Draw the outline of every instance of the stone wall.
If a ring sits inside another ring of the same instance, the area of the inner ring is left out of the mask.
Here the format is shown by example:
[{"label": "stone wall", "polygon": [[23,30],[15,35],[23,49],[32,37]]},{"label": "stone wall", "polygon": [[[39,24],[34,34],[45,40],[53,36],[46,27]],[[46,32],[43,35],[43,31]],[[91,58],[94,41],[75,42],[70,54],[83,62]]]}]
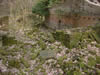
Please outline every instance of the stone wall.
[{"label": "stone wall", "polygon": [[[66,0],[66,1],[58,5],[57,5],[54,7],[50,9],[50,15],[47,21],[47,25],[52,28],[59,28],[63,29],[61,28],[72,27],[83,26],[94,25],[98,23],[99,21],[100,23],[100,7],[98,6],[93,5],[89,3],[84,0],[73,0],[69,1],[71,0]],[[57,11],[56,13],[57,10],[64,11],[59,14],[61,15],[57,15]]]},{"label": "stone wall", "polygon": [[48,22],[48,26],[55,29],[61,29],[59,28],[63,29],[61,28],[73,27],[84,26],[95,25],[96,24],[100,21],[100,17],[90,16],[76,16],[78,17],[74,16],[68,16],[70,17],[66,16],[62,16],[60,19],[58,16],[54,15],[50,15],[49,18]]}]

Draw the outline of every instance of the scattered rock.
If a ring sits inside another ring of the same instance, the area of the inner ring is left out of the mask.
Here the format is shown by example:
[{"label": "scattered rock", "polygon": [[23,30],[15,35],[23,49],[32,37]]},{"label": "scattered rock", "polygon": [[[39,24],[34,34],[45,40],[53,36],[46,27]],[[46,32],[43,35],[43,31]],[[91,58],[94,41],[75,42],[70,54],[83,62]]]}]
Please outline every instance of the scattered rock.
[{"label": "scattered rock", "polygon": [[54,58],[55,58],[56,54],[56,51],[50,50],[42,50],[44,51],[40,51],[40,57],[44,58],[42,59]]}]

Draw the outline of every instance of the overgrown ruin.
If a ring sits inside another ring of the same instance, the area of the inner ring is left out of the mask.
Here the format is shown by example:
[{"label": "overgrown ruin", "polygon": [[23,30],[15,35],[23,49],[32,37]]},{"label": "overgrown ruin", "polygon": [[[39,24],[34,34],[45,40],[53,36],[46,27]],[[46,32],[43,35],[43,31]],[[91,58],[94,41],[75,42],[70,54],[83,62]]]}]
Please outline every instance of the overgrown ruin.
[{"label": "overgrown ruin", "polygon": [[[68,27],[75,27],[82,26],[95,25],[99,23],[100,21],[100,3],[99,3],[100,1],[99,0],[70,0],[72,1],[68,0],[62,0],[62,2],[58,4],[57,4],[48,10],[50,10],[50,15],[46,23],[47,23],[48,26],[54,29],[62,29]],[[97,3],[95,2],[97,1]]]}]

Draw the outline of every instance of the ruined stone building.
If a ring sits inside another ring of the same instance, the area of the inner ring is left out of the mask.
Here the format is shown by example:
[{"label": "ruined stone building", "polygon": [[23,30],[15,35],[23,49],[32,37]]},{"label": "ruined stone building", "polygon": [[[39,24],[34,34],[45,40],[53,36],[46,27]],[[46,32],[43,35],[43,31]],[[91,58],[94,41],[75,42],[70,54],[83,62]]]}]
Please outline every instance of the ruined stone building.
[{"label": "ruined stone building", "polygon": [[62,2],[56,5],[51,8],[50,9],[50,15],[47,20],[47,25],[52,28],[57,29],[62,28],[60,29],[64,28],[69,27],[86,26],[91,25],[95,25],[99,23],[100,23],[100,0],[62,0]]}]

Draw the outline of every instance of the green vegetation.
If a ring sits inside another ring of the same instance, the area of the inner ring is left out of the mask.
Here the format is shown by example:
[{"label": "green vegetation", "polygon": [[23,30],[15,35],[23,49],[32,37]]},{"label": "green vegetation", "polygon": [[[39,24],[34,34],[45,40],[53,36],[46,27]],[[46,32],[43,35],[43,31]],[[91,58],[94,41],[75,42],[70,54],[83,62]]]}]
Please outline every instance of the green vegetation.
[{"label": "green vegetation", "polygon": [[3,36],[2,39],[3,46],[12,45],[19,43],[17,41],[17,39],[16,41],[14,37],[11,37]]},{"label": "green vegetation", "polygon": [[49,7],[53,6],[55,4],[60,2],[60,0],[41,0],[33,7],[32,12],[41,16],[48,16],[49,14]]},{"label": "green vegetation", "polygon": [[55,5],[56,4],[62,3],[61,2],[61,0],[48,0],[49,2],[49,3],[48,7],[51,7]]},{"label": "green vegetation", "polygon": [[[56,4],[59,4],[61,0],[39,0],[39,1],[33,8],[33,10],[30,10],[35,14],[26,13],[28,12],[30,12],[23,8],[20,9],[25,13],[19,13],[22,15],[14,14],[15,20],[15,21],[11,19],[13,19],[13,17],[9,18],[13,21],[12,22],[11,26],[16,26],[11,28],[14,28],[12,29],[9,28],[9,31],[6,32],[10,33],[6,35],[1,37],[0,40],[1,44],[2,44],[3,42],[3,46],[1,45],[0,48],[0,75],[17,75],[15,74],[22,75],[40,75],[38,74],[48,75],[48,73],[52,74],[53,75],[83,75],[81,74],[88,75],[99,75],[100,73],[99,66],[98,66],[100,63],[100,58],[99,54],[100,52],[99,47],[100,49],[100,43],[99,45],[100,39],[99,35],[100,31],[100,28],[96,27],[90,27],[84,28],[86,27],[80,28],[72,28],[61,30],[55,30],[40,26],[45,24],[40,22],[44,22],[46,16],[47,18],[49,14],[49,8],[50,8]],[[60,10],[56,10],[58,14],[67,15],[65,11]],[[80,17],[78,13],[71,14],[77,16],[77,20]],[[32,21],[32,26],[29,27],[30,23],[29,22],[31,19]],[[17,17],[21,17],[22,18],[18,18],[16,23],[15,23]],[[24,2],[25,1],[19,0],[20,3],[20,1]],[[33,0],[29,0],[31,4],[31,2]],[[21,2],[21,5],[25,5],[24,3],[22,4]],[[27,3],[28,0],[26,0],[26,5]],[[26,25],[27,25],[27,27],[23,27]],[[19,20],[22,19],[22,21]],[[18,5],[19,7],[19,2]],[[9,37],[12,36],[14,37]],[[34,25],[33,23],[34,21]]]},{"label": "green vegetation", "polygon": [[14,68],[12,67],[16,68],[20,68],[21,63],[20,62],[19,60],[15,59],[10,59],[8,62],[8,67],[10,68]]},{"label": "green vegetation", "polygon": [[62,44],[69,48],[77,47],[79,42],[81,38],[82,33],[78,32],[72,33],[74,34],[68,34],[67,32],[59,31],[55,31],[57,32],[53,33],[54,38],[59,41],[63,43]]},{"label": "green vegetation", "polygon": [[37,14],[41,16],[47,16],[49,14],[48,5],[48,3],[49,5],[48,0],[41,0],[36,4],[37,5],[33,7],[32,12]]},{"label": "green vegetation", "polygon": [[58,64],[62,64],[63,60],[68,58],[66,57],[68,56],[62,56],[57,59],[58,63]]},{"label": "green vegetation", "polygon": [[26,68],[30,67],[30,65],[27,60],[26,61],[23,57],[20,59],[20,63],[22,63]]},{"label": "green vegetation", "polygon": [[96,64],[96,62],[94,58],[92,57],[88,57],[88,65],[91,66],[95,66]]},{"label": "green vegetation", "polygon": [[100,64],[100,56],[96,56],[96,63],[99,64]]},{"label": "green vegetation", "polygon": [[[91,30],[90,31],[86,30],[85,32],[80,32],[77,30],[73,32],[73,31],[66,32],[62,30],[57,30],[57,31],[53,33],[53,35],[55,39],[56,40],[60,41],[62,44],[69,48],[74,48],[78,47],[82,48],[87,46],[85,45],[91,42],[91,41],[95,41],[99,43],[100,42],[100,38],[98,36],[95,31]],[[84,41],[85,39],[86,41],[87,42]],[[70,33],[69,34],[69,32],[70,32]]]}]

